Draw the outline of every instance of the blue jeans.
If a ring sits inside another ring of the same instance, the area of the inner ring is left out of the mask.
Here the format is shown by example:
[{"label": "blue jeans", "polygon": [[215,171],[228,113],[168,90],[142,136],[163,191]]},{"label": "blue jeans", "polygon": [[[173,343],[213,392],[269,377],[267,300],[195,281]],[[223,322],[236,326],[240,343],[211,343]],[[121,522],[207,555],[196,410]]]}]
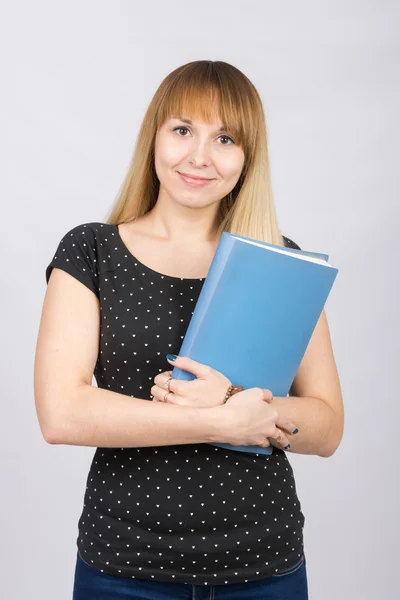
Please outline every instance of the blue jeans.
[{"label": "blue jeans", "polygon": [[189,584],[169,582],[163,582],[105,574],[84,562],[77,553],[73,596],[73,600],[308,600],[308,592],[305,555],[296,564],[283,574],[271,576],[263,579],[245,583],[214,585]]}]

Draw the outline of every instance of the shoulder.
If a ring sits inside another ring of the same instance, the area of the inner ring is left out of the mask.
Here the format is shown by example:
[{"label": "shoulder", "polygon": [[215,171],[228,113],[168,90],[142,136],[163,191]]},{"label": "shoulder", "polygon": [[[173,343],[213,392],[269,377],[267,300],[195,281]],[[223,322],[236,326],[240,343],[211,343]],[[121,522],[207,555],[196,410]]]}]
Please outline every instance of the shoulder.
[{"label": "shoulder", "polygon": [[87,222],[76,225],[64,233],[60,241],[67,243],[75,240],[90,241],[94,241],[102,237],[104,233],[108,230],[109,225],[99,222]]},{"label": "shoulder", "polygon": [[113,241],[115,234],[113,225],[100,222],[86,222],[74,226],[65,232],[62,236],[59,242],[58,251],[69,252],[79,249],[85,251],[85,254],[89,255],[94,259],[98,260],[100,255],[106,254],[113,245]]},{"label": "shoulder", "polygon": [[88,275],[97,282],[99,277],[107,272],[117,270],[128,258],[118,239],[116,225],[99,222],[86,222],[74,226],[64,233],[59,241],[52,259],[46,269],[46,280],[48,281],[53,267],[57,267],[65,270],[79,278],[80,274]]},{"label": "shoulder", "polygon": [[107,241],[108,234],[112,231],[112,226],[99,222],[87,222],[76,225],[65,232],[59,241],[52,259],[46,268],[46,281],[48,282],[53,268],[56,267],[65,271],[72,275],[78,279],[98,295],[98,287],[99,277],[102,271],[108,269],[113,268],[115,260],[110,255],[110,245]]},{"label": "shoulder", "polygon": [[284,241],[285,247],[293,248],[296,249],[301,250],[300,246],[299,246],[291,239],[283,235],[283,239]]}]

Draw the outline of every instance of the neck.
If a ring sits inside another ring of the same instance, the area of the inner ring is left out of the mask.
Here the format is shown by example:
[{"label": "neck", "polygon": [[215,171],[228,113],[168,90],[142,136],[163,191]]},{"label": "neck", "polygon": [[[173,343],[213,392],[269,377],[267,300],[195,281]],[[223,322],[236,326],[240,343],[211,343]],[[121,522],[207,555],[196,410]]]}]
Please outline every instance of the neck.
[{"label": "neck", "polygon": [[170,241],[174,243],[218,243],[216,220],[216,211],[212,210],[204,211],[178,205],[164,207],[158,202],[154,208],[146,214],[143,218],[147,223],[152,233],[155,237]]}]

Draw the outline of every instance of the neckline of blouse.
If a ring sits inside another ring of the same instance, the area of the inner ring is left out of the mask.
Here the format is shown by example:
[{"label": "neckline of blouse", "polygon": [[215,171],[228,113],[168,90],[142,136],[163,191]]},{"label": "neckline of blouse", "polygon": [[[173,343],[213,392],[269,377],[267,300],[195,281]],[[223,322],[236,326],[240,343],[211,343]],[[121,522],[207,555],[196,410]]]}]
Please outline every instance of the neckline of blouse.
[{"label": "neckline of blouse", "polygon": [[137,257],[133,255],[126,245],[120,234],[118,224],[111,225],[114,227],[117,239],[128,257],[135,261],[136,264],[145,270],[155,275],[164,279],[172,280],[176,281],[197,282],[204,282],[206,277],[200,278],[189,278],[177,277],[165,274],[155,270],[146,265],[140,261],[139,261]]}]

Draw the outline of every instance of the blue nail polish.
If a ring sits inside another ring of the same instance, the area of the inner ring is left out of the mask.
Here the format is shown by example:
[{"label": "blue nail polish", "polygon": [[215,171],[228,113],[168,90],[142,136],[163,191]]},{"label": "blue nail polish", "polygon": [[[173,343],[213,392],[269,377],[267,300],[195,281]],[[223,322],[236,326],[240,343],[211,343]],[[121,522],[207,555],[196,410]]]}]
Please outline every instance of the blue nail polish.
[{"label": "blue nail polish", "polygon": [[293,434],[297,434],[299,430],[298,429],[297,427],[292,433]]},{"label": "blue nail polish", "polygon": [[285,447],[283,448],[286,450],[290,448],[290,444],[289,444]]},{"label": "blue nail polish", "polygon": [[178,355],[168,354],[166,356],[169,360],[174,361],[176,360],[177,356]]}]

